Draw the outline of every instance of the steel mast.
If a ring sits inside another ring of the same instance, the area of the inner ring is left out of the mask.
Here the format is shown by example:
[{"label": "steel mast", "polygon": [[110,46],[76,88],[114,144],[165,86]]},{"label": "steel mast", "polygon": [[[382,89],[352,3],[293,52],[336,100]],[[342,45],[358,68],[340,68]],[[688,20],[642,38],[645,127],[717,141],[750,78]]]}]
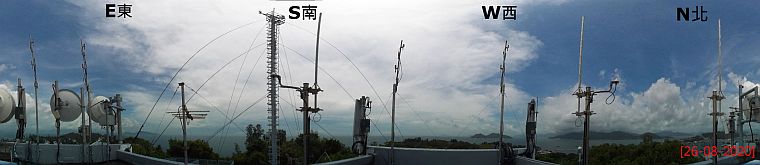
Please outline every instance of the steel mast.
[{"label": "steel mast", "polygon": [[392,109],[392,114],[391,119],[392,117],[391,136],[391,154],[390,161],[392,165],[396,164],[395,163],[395,105],[396,99],[397,89],[399,82],[399,74],[401,71],[401,62],[400,58],[402,51],[404,47],[403,40],[401,40],[401,42],[398,53],[397,58],[397,64],[395,67],[395,71],[396,75],[395,82],[393,85]]},{"label": "steel mast", "polygon": [[499,165],[504,164],[503,160],[504,152],[503,154],[503,150],[504,122],[504,108],[505,88],[504,81],[506,61],[506,53],[508,50],[509,46],[508,41],[505,41],[505,45],[503,53],[503,58],[502,63],[500,67],[501,72],[500,83],[500,95],[501,93],[500,104],[500,134],[498,148],[499,146]]},{"label": "steel mast", "polygon": [[270,154],[270,163],[273,165],[278,165],[278,137],[277,135],[278,131],[277,127],[278,89],[278,83],[272,75],[277,75],[278,71],[277,60],[278,56],[277,37],[279,26],[283,24],[285,17],[274,12],[274,8],[270,13],[259,13],[265,16],[268,23],[267,29],[268,35],[267,39],[268,61],[268,78],[269,82],[267,83],[268,87],[268,101],[270,116],[269,115],[270,123],[270,143],[271,147]]},{"label": "steel mast", "polygon": [[[718,69],[718,91],[712,91],[712,95],[709,97],[712,101],[713,106],[712,107],[712,113],[708,114],[712,117],[712,127],[713,125],[712,140],[713,146],[717,146],[719,148],[717,141],[718,135],[717,136],[718,121],[718,117],[723,115],[724,113],[720,112],[721,100],[725,98],[722,92],[722,73],[721,59],[722,55],[721,48],[721,40],[720,19],[718,19]],[[717,164],[717,155],[712,157],[713,164]]]},{"label": "steel mast", "polygon": [[39,144],[40,140],[39,139],[40,135],[39,132],[39,120],[38,122],[39,117],[38,90],[39,86],[38,86],[36,58],[35,53],[33,48],[34,44],[34,41],[30,34],[30,41],[29,46],[32,58],[31,63],[33,69],[34,75],[34,82],[35,102],[35,122],[36,130],[35,128],[36,134],[36,139],[35,139],[38,150],[36,152],[35,151],[36,155],[37,162],[39,162]]}]

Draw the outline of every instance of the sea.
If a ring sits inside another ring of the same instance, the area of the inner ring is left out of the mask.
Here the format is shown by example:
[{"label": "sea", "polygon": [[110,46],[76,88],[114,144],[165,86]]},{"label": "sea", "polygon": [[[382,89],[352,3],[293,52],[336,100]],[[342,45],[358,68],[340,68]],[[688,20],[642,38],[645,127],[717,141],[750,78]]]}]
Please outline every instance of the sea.
[{"label": "sea", "polygon": [[[570,153],[578,153],[578,147],[582,145],[582,140],[568,139],[544,138],[538,137],[536,141],[537,146],[544,150],[548,150],[553,152]],[[228,136],[226,137],[216,137],[210,141],[210,144],[216,153],[218,153],[223,157],[228,157],[234,154],[235,150],[235,144],[239,145],[241,151],[245,152],[245,136]],[[462,141],[479,144],[485,142],[497,142],[499,138],[482,138],[460,137],[425,136],[416,136],[414,137],[396,137],[396,141],[401,141],[405,138],[413,138],[420,137],[423,139],[434,139],[447,140],[456,139]],[[608,143],[615,144],[638,144],[643,141],[639,139],[632,139],[628,140],[590,140],[591,146]],[[161,145],[162,149],[166,150],[168,146],[168,140],[172,138],[177,139],[181,139],[181,136],[165,136],[158,139],[157,144]],[[353,138],[350,136],[335,136],[334,138],[338,140],[347,147],[351,146],[353,142]],[[390,141],[390,137],[374,136],[370,136],[368,139],[371,145],[374,142],[381,144],[386,141]],[[505,142],[515,145],[525,145],[527,141],[523,138],[512,138],[510,139],[505,139]],[[205,139],[209,137],[195,137],[189,136],[188,139]],[[147,139],[154,139],[154,137],[144,137]],[[663,139],[658,139],[657,141],[663,141]],[[330,137],[321,137],[324,138],[332,138]],[[289,137],[290,141],[293,137]]]}]

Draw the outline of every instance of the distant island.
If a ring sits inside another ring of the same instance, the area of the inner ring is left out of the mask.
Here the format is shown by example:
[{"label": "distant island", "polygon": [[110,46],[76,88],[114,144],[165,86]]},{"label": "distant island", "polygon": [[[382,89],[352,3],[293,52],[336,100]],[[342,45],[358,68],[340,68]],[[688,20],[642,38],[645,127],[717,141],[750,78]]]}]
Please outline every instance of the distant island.
[{"label": "distant island", "polygon": [[681,138],[694,136],[694,134],[692,133],[687,133],[671,131],[662,131],[654,133],[661,136],[666,136],[676,138]]},{"label": "distant island", "polygon": [[[488,135],[478,134],[480,133],[470,136],[470,138],[499,138],[499,134],[495,133],[492,133]],[[502,137],[509,139],[513,138],[509,136],[507,136],[509,135],[505,135]]]},{"label": "distant island", "polygon": [[[590,138],[594,140],[630,140],[641,139],[642,135],[646,134],[651,135],[653,139],[669,139],[673,137],[660,135],[652,133],[637,134],[620,131],[606,132],[598,132],[590,131]],[[549,138],[556,139],[570,139],[579,140],[583,138],[583,132],[572,132],[568,133],[551,137]]]}]

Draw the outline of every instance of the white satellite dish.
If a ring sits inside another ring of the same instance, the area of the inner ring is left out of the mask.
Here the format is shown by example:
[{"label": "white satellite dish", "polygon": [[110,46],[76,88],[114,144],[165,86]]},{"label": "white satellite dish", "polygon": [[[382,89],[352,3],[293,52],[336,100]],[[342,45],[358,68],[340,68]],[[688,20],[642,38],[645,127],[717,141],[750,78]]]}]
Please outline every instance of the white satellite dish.
[{"label": "white satellite dish", "polygon": [[114,125],[115,125],[115,115],[109,111],[107,106],[106,103],[111,101],[106,97],[102,96],[97,96],[92,100],[90,108],[88,110],[88,114],[92,119],[94,121],[98,123],[103,126]]},{"label": "white satellite dish", "polygon": [[[74,92],[70,90],[66,89],[62,89],[58,91],[58,96],[61,102],[59,113],[59,116],[56,117],[60,119],[60,121],[67,122],[73,121],[79,117],[81,112],[81,108],[80,97]],[[55,111],[54,102],[55,100],[52,95],[50,100],[51,100],[50,104],[53,111],[54,116],[56,115]]]},{"label": "white satellite dish", "polygon": [[4,90],[0,90],[0,123],[4,123],[8,121],[12,118],[13,118],[16,105],[14,100],[12,96],[8,91]]},{"label": "white satellite dish", "polygon": [[[742,103],[741,107],[744,111],[744,116],[748,116],[749,119],[752,120],[760,121],[760,96],[756,95],[750,95],[746,96]],[[750,116],[750,109],[752,113],[752,116]]]}]

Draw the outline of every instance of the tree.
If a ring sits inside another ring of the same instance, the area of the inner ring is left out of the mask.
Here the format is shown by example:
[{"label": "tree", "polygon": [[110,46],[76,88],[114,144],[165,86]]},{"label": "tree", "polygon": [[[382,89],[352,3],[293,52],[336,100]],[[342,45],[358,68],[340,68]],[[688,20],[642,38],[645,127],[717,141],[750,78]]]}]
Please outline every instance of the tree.
[{"label": "tree", "polygon": [[167,157],[166,153],[162,150],[160,145],[156,146],[158,147],[154,147],[151,143],[144,139],[140,138],[129,137],[125,139],[124,138],[124,142],[132,145],[132,152],[142,155],[159,158],[165,158]]},{"label": "tree", "polygon": [[[236,164],[269,164],[269,138],[259,124],[255,125],[249,124],[246,128],[246,152],[237,152],[232,156]],[[335,139],[331,139],[319,138],[319,134],[312,133],[308,135],[310,148],[309,163],[333,161],[352,157],[356,156],[347,147]],[[298,135],[296,138],[288,140],[284,130],[278,130],[279,160],[282,164],[303,164],[303,134]],[[323,155],[330,155],[330,160],[326,157],[319,157]]]},{"label": "tree", "polygon": [[233,160],[238,164],[269,164],[268,152],[269,148],[266,142],[267,141],[264,136],[264,132],[260,124],[255,125],[249,124],[246,128],[246,152],[242,153],[237,153],[233,155]]},{"label": "tree", "polygon": [[[219,154],[215,153],[208,143],[202,140],[193,140],[188,142],[188,157],[198,159],[219,159]],[[184,145],[181,140],[169,139],[169,148],[166,152],[172,157],[184,157]]]}]

